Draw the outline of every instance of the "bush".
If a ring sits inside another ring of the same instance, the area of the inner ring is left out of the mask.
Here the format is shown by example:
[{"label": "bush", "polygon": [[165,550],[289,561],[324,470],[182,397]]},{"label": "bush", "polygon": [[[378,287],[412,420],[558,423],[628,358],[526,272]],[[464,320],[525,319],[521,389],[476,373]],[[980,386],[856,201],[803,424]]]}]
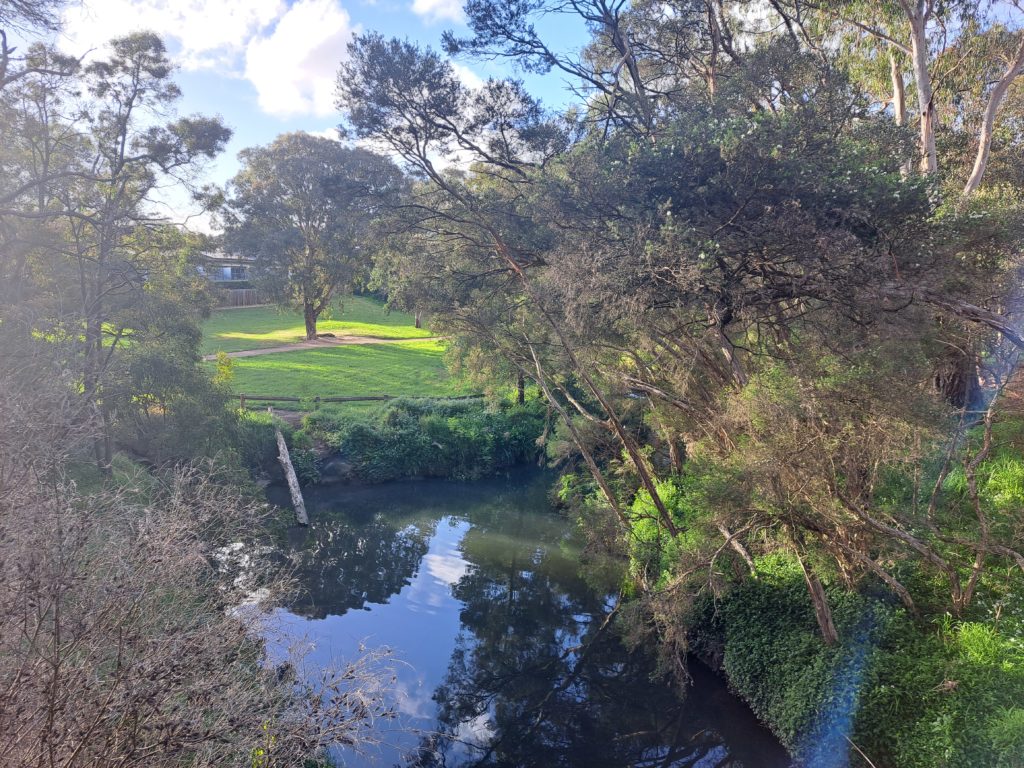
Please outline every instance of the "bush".
[{"label": "bush", "polygon": [[276,439],[274,425],[279,421],[265,411],[239,410],[236,424],[236,447],[240,460],[244,466],[254,470],[267,466],[277,455]]},{"label": "bush", "polygon": [[74,483],[27,482],[0,498],[0,675],[4,682],[4,699],[0,711],[0,745],[5,765],[73,765],[172,768],[256,764],[249,758],[259,756],[263,765],[303,765],[306,757],[323,758],[331,745],[371,739],[375,719],[392,715],[382,696],[391,677],[381,651],[326,671],[321,685],[286,676],[273,666],[260,634],[260,616],[253,600],[287,593],[292,586],[282,579],[262,532],[268,522],[266,505],[223,483],[214,467],[204,464],[161,475],[139,474],[107,489],[83,496]]},{"label": "bush", "polygon": [[543,428],[543,408],[534,402],[521,406],[504,405],[492,411],[478,401],[426,400],[398,399],[361,418],[318,413],[306,417],[303,426],[305,433],[344,455],[352,463],[359,478],[368,482],[380,482],[405,477],[443,477],[455,479],[475,479],[506,467],[531,460],[537,451],[536,442]]},{"label": "bush", "polygon": [[735,497],[739,481],[728,469],[709,462],[690,460],[681,474],[656,482],[657,492],[679,531],[674,538],[666,531],[649,492],[642,488],[637,492],[628,511],[633,526],[629,543],[630,571],[635,580],[644,584],[663,585],[675,575],[682,557],[695,557],[720,535],[713,525],[711,511],[739,505]]},{"label": "bush", "polygon": [[851,685],[855,687],[870,659],[856,658],[860,668],[850,662],[860,655],[858,646],[878,638],[894,615],[892,610],[856,595],[831,589],[829,595],[840,636],[852,643],[831,648],[822,641],[799,566],[787,557],[776,555],[758,560],[759,579],[747,582],[733,590],[719,606],[719,623],[724,651],[723,666],[733,688],[748,701],[758,718],[767,725],[793,753],[800,754],[821,741],[819,732],[832,726],[850,710]]},{"label": "bush", "polygon": [[1024,699],[1024,655],[1012,639],[1001,634],[994,626],[975,622],[954,623],[946,618],[934,632],[922,633],[919,627],[898,626],[880,650],[860,714],[859,730],[865,743],[891,765],[910,768],[966,768],[970,766],[1021,766],[1023,751],[1016,747],[1024,743],[1024,719],[1017,708]]}]

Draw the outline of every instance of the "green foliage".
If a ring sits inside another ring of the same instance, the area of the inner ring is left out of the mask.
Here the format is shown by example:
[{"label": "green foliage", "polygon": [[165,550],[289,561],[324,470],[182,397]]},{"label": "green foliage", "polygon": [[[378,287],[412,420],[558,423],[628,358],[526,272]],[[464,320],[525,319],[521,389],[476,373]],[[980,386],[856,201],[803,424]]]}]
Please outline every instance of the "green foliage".
[{"label": "green foliage", "polygon": [[317,466],[317,459],[312,438],[304,430],[296,430],[286,437],[289,449],[289,454],[292,464],[301,483],[306,484],[314,484],[319,481],[320,475]]},{"label": "green foliage", "polygon": [[227,388],[229,387],[233,377],[233,361],[224,351],[218,351],[216,357],[216,371],[213,377],[213,384]]},{"label": "green foliage", "polygon": [[859,727],[862,743],[897,766],[915,768],[1020,765],[1021,752],[1013,753],[1009,746],[1024,742],[1024,720],[1012,711],[1024,698],[1024,655],[1011,636],[1003,635],[992,626],[968,621],[957,624],[946,620],[932,633],[924,634],[912,627],[899,627],[878,651],[878,656],[862,706]]},{"label": "green foliage", "polygon": [[[794,752],[801,752],[801,739],[814,730],[817,715],[842,693],[836,686],[837,673],[845,659],[844,646],[829,648],[821,639],[799,566],[792,558],[777,554],[757,560],[759,579],[749,581],[734,590],[717,606],[725,670],[734,689],[749,702],[756,715]],[[853,637],[869,608],[868,600],[833,588],[829,593],[837,626],[842,638]],[[877,635],[891,617],[873,606],[875,626],[870,634]],[[715,609],[705,604],[704,612]]]},{"label": "green foliage", "polygon": [[1006,708],[988,721],[987,734],[991,741],[997,761],[994,768],[1021,768],[1024,764],[1024,708],[1015,706]]},{"label": "green foliage", "polygon": [[116,387],[111,385],[107,397],[117,410],[116,438],[154,463],[185,461],[198,457],[211,458],[232,447],[234,440],[234,418],[228,407],[228,392],[222,377],[211,377],[206,369],[197,363],[194,353],[195,338],[168,336],[131,345],[123,351],[111,373],[117,375]]},{"label": "green foliage", "polygon": [[1012,633],[1002,633],[992,624],[944,619],[928,629],[888,602],[832,586],[827,590],[841,640],[833,649],[822,643],[798,563],[780,552],[757,559],[759,579],[746,582],[717,602],[707,599],[697,604],[691,636],[693,649],[707,656],[722,652],[725,671],[733,688],[749,702],[755,713],[795,754],[803,754],[822,726],[818,716],[845,699],[855,703],[852,738],[877,765],[904,768],[971,768],[975,766],[1020,767],[1024,737],[1024,653]]},{"label": "green foliage", "polygon": [[713,510],[720,513],[743,503],[742,483],[734,471],[726,465],[706,460],[693,459],[686,464],[682,473],[656,482],[656,490],[679,531],[674,538],[665,530],[648,491],[640,488],[627,511],[632,524],[628,550],[631,576],[640,583],[661,586],[674,576],[682,559],[697,557],[719,535],[712,522]]},{"label": "green foliage", "polygon": [[254,473],[274,471],[278,461],[278,450],[275,431],[280,429],[289,448],[289,455],[297,475],[303,484],[317,483],[320,477],[313,442],[309,435],[301,430],[297,430],[287,422],[266,412],[239,410],[237,414],[237,422],[234,455],[241,466]]},{"label": "green foliage", "polygon": [[287,439],[290,427],[264,411],[238,410],[237,415],[235,444],[237,453],[243,465],[252,469],[268,466],[275,459],[277,452],[275,432],[275,424],[280,425]]},{"label": "green foliage", "polygon": [[347,292],[369,276],[369,253],[375,244],[371,230],[380,206],[401,184],[401,173],[390,160],[363,149],[301,132],[283,134],[266,147],[249,147],[238,154],[243,167],[228,186],[223,210],[227,248],[253,256],[253,279],[277,304],[303,310],[304,326],[310,340],[315,337],[317,319],[338,293]]},{"label": "green foliage", "polygon": [[[988,458],[979,466],[977,473],[978,491],[988,513],[995,513],[1003,519],[1020,511],[1024,506],[1024,453],[1016,439],[1024,423],[1020,420],[1013,419],[993,427],[993,447]],[[968,490],[967,478],[963,465],[954,467],[946,481],[946,489],[961,500],[966,497]],[[979,427],[970,434],[976,445],[982,440]]]},{"label": "green foliage", "polygon": [[629,516],[632,522],[629,550],[631,576],[641,583],[657,583],[672,576],[682,551],[692,548],[703,538],[695,523],[702,517],[702,491],[691,475],[656,482],[656,489],[674,522],[682,530],[677,537],[671,537],[659,520],[657,510],[648,491],[642,489],[637,493],[629,510]]},{"label": "green foliage", "polygon": [[493,411],[476,401],[396,400],[365,417],[339,416],[323,413],[312,414],[304,420],[304,431],[343,455],[352,462],[360,479],[370,482],[380,482],[409,476],[471,479],[532,459],[537,450],[536,441],[543,427],[543,407],[535,400],[523,406],[504,405]]}]

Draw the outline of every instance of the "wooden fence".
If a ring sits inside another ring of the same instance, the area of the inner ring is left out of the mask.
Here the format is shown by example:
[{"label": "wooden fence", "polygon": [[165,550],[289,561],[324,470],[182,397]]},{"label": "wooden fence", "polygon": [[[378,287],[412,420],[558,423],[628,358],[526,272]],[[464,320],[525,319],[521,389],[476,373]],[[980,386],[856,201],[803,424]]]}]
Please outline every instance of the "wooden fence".
[{"label": "wooden fence", "polygon": [[387,401],[395,399],[424,399],[458,401],[484,398],[484,394],[476,394],[444,397],[428,396],[377,395],[355,396],[325,397],[303,398],[291,396],[276,396],[239,394],[240,408],[245,409],[249,402],[263,402],[312,403],[314,410],[318,410],[321,404],[334,403],[365,402],[374,402]]},{"label": "wooden fence", "polygon": [[259,294],[258,290],[253,288],[223,288],[220,292],[221,296],[219,302],[219,307],[246,307],[258,305],[263,303],[262,297]]}]

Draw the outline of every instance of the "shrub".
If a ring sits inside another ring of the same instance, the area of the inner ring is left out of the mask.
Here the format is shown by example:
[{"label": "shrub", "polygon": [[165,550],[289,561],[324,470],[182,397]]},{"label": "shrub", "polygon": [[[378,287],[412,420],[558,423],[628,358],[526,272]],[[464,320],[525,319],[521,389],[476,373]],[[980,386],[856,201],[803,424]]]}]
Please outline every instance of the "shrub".
[{"label": "shrub", "polygon": [[[0,705],[0,745],[5,766],[47,764],[160,768],[246,765],[258,754],[264,765],[302,765],[307,757],[324,757],[330,745],[371,739],[374,719],[391,716],[382,696],[391,678],[381,651],[325,671],[322,686],[286,676],[269,664],[256,613],[242,608],[255,596],[280,594],[291,587],[279,577],[268,547],[250,537],[266,526],[267,507],[226,484],[210,466],[178,468],[172,475],[139,475],[113,488],[82,496],[73,483],[25,484],[0,498],[0,672],[5,693]],[[21,514],[30,515],[34,525],[25,526]]]},{"label": "shrub", "polygon": [[368,482],[380,482],[410,476],[473,479],[531,459],[537,450],[536,441],[543,428],[543,412],[536,402],[520,406],[505,405],[493,410],[478,401],[426,400],[397,399],[361,418],[320,413],[307,416],[303,423],[304,433],[345,455],[352,463],[359,478]]}]

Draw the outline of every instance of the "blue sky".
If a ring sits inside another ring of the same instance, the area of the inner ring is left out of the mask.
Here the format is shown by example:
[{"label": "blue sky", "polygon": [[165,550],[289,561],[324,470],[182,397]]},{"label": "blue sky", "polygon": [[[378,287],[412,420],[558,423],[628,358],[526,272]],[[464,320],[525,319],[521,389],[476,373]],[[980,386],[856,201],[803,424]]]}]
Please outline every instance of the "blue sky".
[{"label": "blue sky", "polygon": [[[76,56],[90,50],[101,51],[105,40],[140,29],[152,29],[164,38],[179,68],[177,79],[184,93],[179,112],[220,115],[235,133],[227,152],[207,169],[206,180],[223,185],[238,169],[236,154],[245,147],[269,143],[280,133],[301,130],[328,135],[339,120],[333,105],[334,75],[354,32],[373,30],[437,47],[443,30],[466,31],[461,0],[87,0],[77,3],[73,0],[65,12],[60,46]],[[524,77],[531,91],[552,108],[563,108],[571,99],[559,75]],[[468,84],[479,83],[482,78],[512,74],[508,66],[460,60],[456,68]],[[579,22],[548,23],[559,46],[566,50],[584,45],[586,35]],[[179,210],[184,204],[177,199],[170,204]]]}]

